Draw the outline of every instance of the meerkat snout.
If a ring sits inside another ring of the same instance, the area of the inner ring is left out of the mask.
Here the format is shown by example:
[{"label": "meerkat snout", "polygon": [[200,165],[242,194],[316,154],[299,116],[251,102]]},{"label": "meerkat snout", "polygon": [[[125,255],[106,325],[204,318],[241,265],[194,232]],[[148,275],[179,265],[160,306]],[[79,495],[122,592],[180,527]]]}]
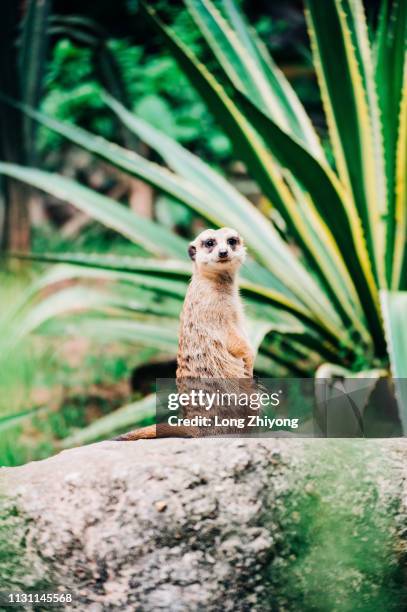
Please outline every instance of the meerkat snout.
[{"label": "meerkat snout", "polygon": [[227,270],[232,272],[237,270],[244,261],[246,252],[243,240],[236,230],[229,228],[221,228],[217,230],[212,229],[204,230],[189,246],[188,252],[195,265],[195,269],[203,272],[208,271]]}]

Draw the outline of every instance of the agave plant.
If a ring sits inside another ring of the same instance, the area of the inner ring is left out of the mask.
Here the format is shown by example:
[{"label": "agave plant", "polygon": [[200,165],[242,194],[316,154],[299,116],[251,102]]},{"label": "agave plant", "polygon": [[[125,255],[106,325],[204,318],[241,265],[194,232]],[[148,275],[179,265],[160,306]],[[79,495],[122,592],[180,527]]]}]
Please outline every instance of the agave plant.
[{"label": "agave plant", "polygon": [[[118,168],[149,183],[166,196],[193,209],[213,226],[234,226],[245,238],[250,256],[242,274],[241,287],[246,299],[254,344],[258,347],[257,370],[271,374],[309,375],[328,362],[354,372],[392,367],[395,376],[406,377],[407,281],[407,211],[405,178],[407,107],[406,59],[407,3],[382,1],[376,30],[366,22],[362,0],[306,0],[305,10],[315,67],[328,126],[331,152],[329,156],[297,95],[232,0],[215,3],[210,0],[185,0],[185,5],[216,65],[216,78],[149,6],[142,9],[232,142],[236,153],[284,222],[284,232],[234,188],[221,174],[108,96],[104,100],[125,126],[160,155],[165,167],[74,126],[64,124],[24,106],[24,113]],[[102,278],[117,283],[111,303],[100,308],[105,318],[93,319],[95,333],[116,333],[174,355],[176,344],[177,318],[190,273],[185,241],[160,224],[137,216],[125,207],[69,179],[37,169],[2,163],[0,172],[62,198],[146,249],[151,258],[129,259],[79,255],[59,257],[42,256],[43,260],[64,262],[42,281],[42,286],[64,279]],[[53,313],[52,296],[36,303],[48,320]],[[300,256],[292,249],[294,241]],[[407,414],[401,417],[407,427]]]}]

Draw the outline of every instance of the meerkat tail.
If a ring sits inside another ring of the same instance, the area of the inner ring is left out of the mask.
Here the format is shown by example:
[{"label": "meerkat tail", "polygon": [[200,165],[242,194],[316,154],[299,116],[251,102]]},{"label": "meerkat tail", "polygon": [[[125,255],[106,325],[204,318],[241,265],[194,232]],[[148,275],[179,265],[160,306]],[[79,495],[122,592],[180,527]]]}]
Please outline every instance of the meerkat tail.
[{"label": "meerkat tail", "polygon": [[120,435],[114,438],[113,440],[118,441],[133,441],[141,439],[152,439],[157,438],[156,425],[149,426],[134,430]]},{"label": "meerkat tail", "polygon": [[190,438],[196,436],[195,428],[191,427],[177,426],[171,426],[167,424],[160,424],[157,429],[156,425],[149,426],[131,431],[113,438],[114,441],[135,441],[144,439],[167,438],[175,437]]}]

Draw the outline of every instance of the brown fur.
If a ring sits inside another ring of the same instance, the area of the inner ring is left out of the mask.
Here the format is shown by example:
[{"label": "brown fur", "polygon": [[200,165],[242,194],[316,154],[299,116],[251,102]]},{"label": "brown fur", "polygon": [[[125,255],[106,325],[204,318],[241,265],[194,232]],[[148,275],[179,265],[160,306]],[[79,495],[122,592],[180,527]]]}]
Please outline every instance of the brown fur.
[{"label": "brown fur", "polygon": [[[187,291],[181,316],[176,378],[179,392],[187,391],[191,386],[191,381],[217,379],[248,379],[248,389],[252,380],[254,355],[246,334],[243,308],[238,289],[237,272],[245,257],[243,241],[236,231],[229,228],[222,228],[218,230],[205,230],[190,244],[189,253],[194,262],[193,276]],[[133,440],[158,437],[200,435],[197,429],[159,425],[134,431],[119,437],[118,440]],[[227,259],[221,260],[218,254],[223,252],[228,252]],[[184,416],[189,416],[188,406],[184,411]],[[205,246],[213,241],[215,246]],[[237,244],[232,243],[236,238]]]}]

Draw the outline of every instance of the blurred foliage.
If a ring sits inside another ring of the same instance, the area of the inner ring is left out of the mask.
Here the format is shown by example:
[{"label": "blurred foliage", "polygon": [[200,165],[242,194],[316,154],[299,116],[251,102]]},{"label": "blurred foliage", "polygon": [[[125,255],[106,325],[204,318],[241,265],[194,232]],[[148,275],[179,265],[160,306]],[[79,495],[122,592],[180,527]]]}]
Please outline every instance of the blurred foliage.
[{"label": "blurred foliage", "polygon": [[90,223],[74,236],[64,237],[60,231],[56,231],[55,226],[50,223],[38,227],[33,230],[32,244],[33,252],[40,253],[48,252],[57,253],[66,253],[67,251],[91,253],[113,253],[120,255],[144,256],[146,251],[137,245],[131,244],[113,231],[92,222]]},{"label": "blurred foliage", "polygon": [[131,390],[130,381],[132,371],[145,357],[143,349],[123,343],[105,341],[101,338],[90,341],[77,335],[74,326],[65,325],[64,337],[49,335],[45,338],[35,333],[14,344],[13,339],[19,332],[18,320],[13,320],[17,304],[23,301],[30,278],[16,276],[3,270],[0,274],[0,302],[2,306],[0,314],[0,465],[17,465],[49,456],[59,447],[61,439],[77,435],[78,431],[99,420],[132,399],[140,396]]},{"label": "blurred foliage", "polygon": [[[133,112],[209,161],[219,164],[232,160],[232,151],[229,139],[215,120],[170,53],[163,50],[156,33],[145,22],[140,29],[140,21],[137,17],[137,2],[128,2],[129,22],[126,28],[127,36],[109,39],[108,44],[121,70],[121,75]],[[57,39],[53,47],[46,77],[43,110],[53,117],[80,125],[112,140],[117,139],[117,126],[101,100],[102,87],[96,73],[91,50],[67,38]],[[324,132],[325,128],[319,92],[313,73],[312,60],[307,44],[303,14],[299,8],[286,15],[283,10],[281,17],[273,18],[269,15],[255,14],[254,26],[271,52],[288,58],[293,67],[290,73],[290,79],[294,88],[319,128]],[[220,78],[222,74],[183,4],[160,0],[155,3],[155,8],[169,20],[180,39],[205,62],[206,66]],[[59,136],[48,131],[41,130],[40,145],[43,151],[50,152],[61,146],[62,142]],[[293,23],[288,22],[294,16]]]},{"label": "blurred foliage", "polygon": [[[141,117],[156,127],[209,159],[220,162],[230,155],[230,145],[228,139],[216,126],[205,106],[171,57],[146,55],[142,47],[131,45],[127,40],[110,40],[109,45],[121,69],[124,82],[132,103],[133,110]],[[101,100],[102,87],[95,77],[91,51],[84,47],[79,47],[68,39],[62,39],[55,45],[46,80],[46,94],[43,101],[43,110],[50,115],[66,121],[81,125],[109,139],[115,139],[116,123]],[[62,144],[61,138],[49,131],[41,130],[40,147],[46,152],[54,150]]]}]

